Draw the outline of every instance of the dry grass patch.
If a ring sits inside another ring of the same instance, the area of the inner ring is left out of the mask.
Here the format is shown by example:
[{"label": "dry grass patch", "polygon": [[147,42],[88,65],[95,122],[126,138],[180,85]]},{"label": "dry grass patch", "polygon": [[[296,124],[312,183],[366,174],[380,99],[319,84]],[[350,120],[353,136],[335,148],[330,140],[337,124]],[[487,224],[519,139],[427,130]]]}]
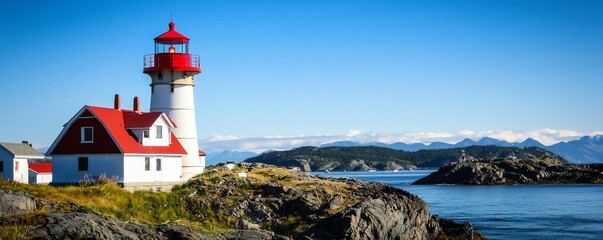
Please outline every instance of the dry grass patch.
[{"label": "dry grass patch", "polygon": [[88,209],[94,210],[123,221],[131,221],[154,224],[181,219],[190,219],[182,200],[182,196],[180,196],[176,193],[154,193],[146,191],[141,191],[133,193],[127,191],[121,188],[115,183],[110,183],[87,186],[74,186],[58,187],[43,185],[33,185],[17,183],[5,181],[0,181],[0,189],[21,191],[26,192],[38,198],[58,203],[74,203]]}]

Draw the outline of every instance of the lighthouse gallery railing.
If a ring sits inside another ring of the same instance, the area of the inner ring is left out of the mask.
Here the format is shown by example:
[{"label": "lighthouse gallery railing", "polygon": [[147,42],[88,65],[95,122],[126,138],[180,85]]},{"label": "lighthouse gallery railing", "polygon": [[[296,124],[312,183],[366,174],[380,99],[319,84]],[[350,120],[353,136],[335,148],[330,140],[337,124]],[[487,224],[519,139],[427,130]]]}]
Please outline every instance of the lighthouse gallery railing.
[{"label": "lighthouse gallery railing", "polygon": [[165,67],[168,68],[175,67],[196,68],[200,68],[200,56],[193,54],[171,53],[162,53],[160,54],[148,54],[144,56],[144,68],[161,68]]}]

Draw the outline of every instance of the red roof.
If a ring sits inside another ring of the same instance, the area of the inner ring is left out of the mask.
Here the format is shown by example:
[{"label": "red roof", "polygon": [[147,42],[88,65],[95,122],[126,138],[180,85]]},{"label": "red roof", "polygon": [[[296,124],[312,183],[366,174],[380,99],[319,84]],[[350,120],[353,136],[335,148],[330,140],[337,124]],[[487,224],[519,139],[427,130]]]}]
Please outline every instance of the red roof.
[{"label": "red roof", "polygon": [[52,173],[52,163],[48,162],[46,163],[30,163],[28,164],[29,169],[37,173]]},{"label": "red roof", "polygon": [[206,156],[206,153],[200,150],[199,151],[199,156]]},{"label": "red roof", "polygon": [[[120,149],[122,153],[153,154],[187,154],[185,150],[177,139],[173,133],[171,133],[171,143],[167,146],[144,146],[126,129],[126,121],[128,124],[141,123],[146,123],[155,116],[153,122],[162,114],[153,112],[149,113],[138,113],[133,111],[121,109],[107,108],[91,106],[86,106],[92,113],[104,126]],[[140,117],[142,119],[136,119],[136,116]]]},{"label": "red roof", "polygon": [[174,30],[175,25],[172,21],[169,24],[169,30],[154,39],[156,43],[187,43],[191,40],[189,38],[179,33]]},{"label": "red roof", "polygon": [[[156,121],[163,113],[161,112],[136,112],[122,109],[124,121],[124,125],[126,129],[137,128],[148,128],[152,126]],[[175,123],[168,117],[168,118],[173,126],[176,127]]]}]

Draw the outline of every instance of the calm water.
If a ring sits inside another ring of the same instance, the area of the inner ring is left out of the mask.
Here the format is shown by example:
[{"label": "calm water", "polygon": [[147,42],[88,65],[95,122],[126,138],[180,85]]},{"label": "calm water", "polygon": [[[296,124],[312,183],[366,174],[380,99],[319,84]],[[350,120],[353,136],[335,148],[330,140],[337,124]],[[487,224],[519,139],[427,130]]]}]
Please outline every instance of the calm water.
[{"label": "calm water", "polygon": [[603,185],[543,185],[481,186],[427,185],[418,186],[409,184],[433,171],[430,170],[387,172],[347,172],[313,173],[331,177],[351,177],[367,181],[382,182],[408,191],[421,197],[429,206],[430,212],[445,218],[463,222],[468,221],[478,230],[491,239],[603,239]]}]

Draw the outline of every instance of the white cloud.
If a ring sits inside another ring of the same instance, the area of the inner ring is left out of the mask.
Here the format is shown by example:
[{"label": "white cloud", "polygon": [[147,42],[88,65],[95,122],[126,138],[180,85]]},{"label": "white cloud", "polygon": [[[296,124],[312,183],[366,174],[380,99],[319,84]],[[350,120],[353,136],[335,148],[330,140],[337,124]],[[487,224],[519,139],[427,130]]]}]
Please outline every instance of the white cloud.
[{"label": "white cloud", "polygon": [[239,137],[232,135],[223,136],[221,135],[215,135],[207,139],[206,140],[206,141],[211,142],[217,142],[222,141],[235,140],[240,139]]},{"label": "white cloud", "polygon": [[357,130],[355,129],[353,130],[349,130],[348,134],[345,136],[351,137],[359,135],[362,133],[361,130]]},{"label": "white cloud", "polygon": [[506,130],[497,130],[479,131],[463,130],[456,133],[440,132],[422,132],[416,133],[412,132],[394,133],[363,133],[359,130],[350,130],[345,134],[336,135],[298,136],[290,137],[274,136],[266,137],[244,138],[231,135],[225,136],[218,135],[208,138],[200,140],[201,149],[207,152],[216,152],[226,150],[261,152],[268,150],[286,150],[297,147],[306,146],[319,146],[323,144],[339,141],[353,141],[362,143],[373,142],[393,143],[397,142],[412,143],[423,143],[427,144],[435,142],[457,143],[465,138],[469,138],[476,141],[484,137],[489,137],[512,142],[521,142],[528,138],[532,138],[537,140],[546,145],[551,145],[563,141],[569,141],[574,140],[586,135],[603,135],[603,131],[585,132],[579,132],[568,130],[556,130],[547,128],[526,132],[518,132]]}]

